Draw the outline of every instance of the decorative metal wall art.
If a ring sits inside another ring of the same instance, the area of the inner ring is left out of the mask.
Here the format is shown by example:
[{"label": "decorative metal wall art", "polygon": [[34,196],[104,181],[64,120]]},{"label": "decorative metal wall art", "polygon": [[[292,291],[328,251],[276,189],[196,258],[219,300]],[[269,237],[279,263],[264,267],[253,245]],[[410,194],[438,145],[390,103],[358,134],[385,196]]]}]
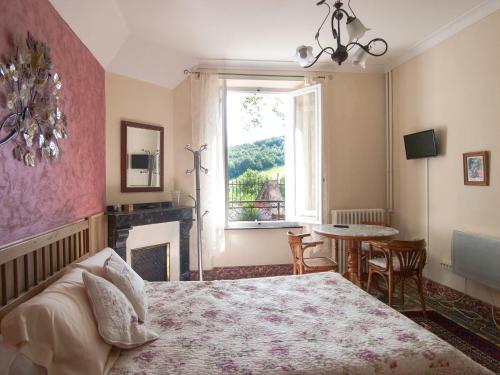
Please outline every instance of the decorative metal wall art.
[{"label": "decorative metal wall art", "polygon": [[51,74],[52,63],[49,48],[45,43],[35,40],[29,32],[26,38],[16,37],[15,44],[15,55],[4,58],[4,63],[0,63],[0,89],[5,98],[5,106],[10,112],[0,120],[0,146],[4,145],[11,141],[15,144],[13,151],[14,159],[25,162],[25,165],[34,167],[37,159],[50,160],[61,158],[61,149],[58,141],[67,137],[66,122],[66,116],[58,106],[59,94],[62,87],[61,76],[57,73]]}]

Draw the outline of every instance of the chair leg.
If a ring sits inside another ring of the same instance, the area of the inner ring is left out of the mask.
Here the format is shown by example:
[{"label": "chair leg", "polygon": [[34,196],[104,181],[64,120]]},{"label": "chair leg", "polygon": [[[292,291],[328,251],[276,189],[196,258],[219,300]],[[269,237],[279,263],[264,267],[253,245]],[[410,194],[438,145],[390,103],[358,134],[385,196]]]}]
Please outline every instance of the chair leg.
[{"label": "chair leg", "polygon": [[402,278],[400,280],[400,297],[401,305],[404,306],[404,286],[405,280],[406,279]]},{"label": "chair leg", "polygon": [[369,268],[368,273],[368,277],[367,288],[367,292],[370,293],[371,289],[372,279],[373,273]]},{"label": "chair leg", "polygon": [[391,273],[390,272],[388,279],[388,300],[389,306],[393,307],[392,306],[392,300],[394,289],[394,284],[393,278]]},{"label": "chair leg", "polygon": [[420,301],[423,313],[424,318],[427,318],[427,314],[425,304],[425,299],[423,289],[423,279],[421,273],[417,274],[417,284],[419,296]]}]

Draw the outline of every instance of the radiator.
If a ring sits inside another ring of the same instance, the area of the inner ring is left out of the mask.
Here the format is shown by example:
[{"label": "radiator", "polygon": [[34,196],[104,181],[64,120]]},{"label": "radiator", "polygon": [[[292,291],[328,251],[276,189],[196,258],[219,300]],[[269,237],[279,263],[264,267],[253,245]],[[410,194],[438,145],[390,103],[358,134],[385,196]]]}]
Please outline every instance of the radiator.
[{"label": "radiator", "polygon": [[466,278],[480,283],[490,287],[496,290],[500,290],[500,239],[486,236],[470,234],[456,230],[453,232],[452,253],[452,262],[453,272]]},{"label": "radiator", "polygon": [[[332,224],[359,224],[363,223],[384,224],[388,223],[387,217],[387,213],[385,209],[348,209],[344,210],[332,210]],[[339,272],[346,272],[347,254],[346,255],[347,245],[345,241],[337,241],[338,247],[338,257],[337,261],[339,265]],[[334,249],[334,243],[331,248]]]}]

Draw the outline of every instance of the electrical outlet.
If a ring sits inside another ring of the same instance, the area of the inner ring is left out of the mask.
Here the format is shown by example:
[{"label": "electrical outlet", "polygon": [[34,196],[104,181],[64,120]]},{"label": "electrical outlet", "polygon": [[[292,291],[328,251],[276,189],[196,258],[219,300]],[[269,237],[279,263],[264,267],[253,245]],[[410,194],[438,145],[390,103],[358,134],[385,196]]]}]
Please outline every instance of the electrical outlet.
[{"label": "electrical outlet", "polygon": [[440,264],[441,268],[445,269],[446,270],[451,271],[452,269],[452,265],[447,263],[441,262]]}]

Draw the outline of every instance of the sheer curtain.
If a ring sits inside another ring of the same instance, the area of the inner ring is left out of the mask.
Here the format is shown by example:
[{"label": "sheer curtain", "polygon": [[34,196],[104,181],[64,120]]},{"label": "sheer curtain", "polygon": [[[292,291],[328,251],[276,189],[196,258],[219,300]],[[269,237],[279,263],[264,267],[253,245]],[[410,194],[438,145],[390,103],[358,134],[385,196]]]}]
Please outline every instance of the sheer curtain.
[{"label": "sheer curtain", "polygon": [[225,248],[224,228],[225,222],[225,187],[224,146],[223,108],[224,81],[213,74],[203,73],[197,73],[191,76],[191,104],[193,148],[197,149],[200,145],[207,144],[207,150],[202,152],[202,165],[208,169],[208,174],[201,173],[201,212],[210,211],[204,218],[203,223],[203,237],[202,237],[204,253],[210,256],[223,252]]}]

